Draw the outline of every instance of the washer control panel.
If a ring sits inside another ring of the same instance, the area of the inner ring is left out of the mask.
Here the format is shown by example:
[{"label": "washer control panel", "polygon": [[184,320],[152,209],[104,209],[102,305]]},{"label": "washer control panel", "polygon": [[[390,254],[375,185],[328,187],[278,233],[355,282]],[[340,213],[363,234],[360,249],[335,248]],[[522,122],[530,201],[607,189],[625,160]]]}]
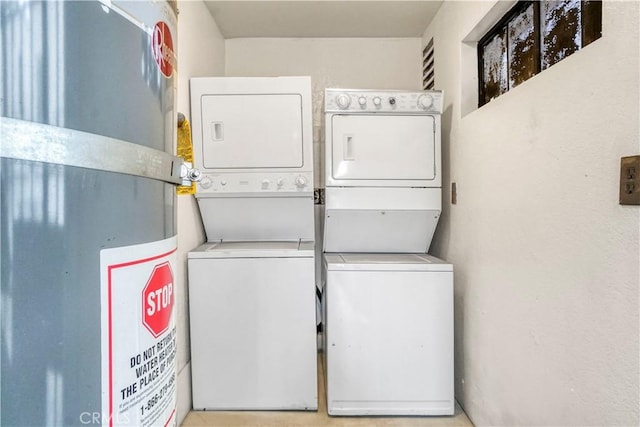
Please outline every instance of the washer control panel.
[{"label": "washer control panel", "polygon": [[427,113],[436,114],[442,114],[443,108],[443,91],[389,91],[346,89],[325,89],[325,112],[372,113],[381,112],[388,113],[423,114]]},{"label": "washer control panel", "polygon": [[291,192],[313,192],[313,177],[312,173],[304,172],[299,173],[245,173],[203,174],[201,179],[197,184],[197,192],[201,194],[206,193],[268,193]]}]

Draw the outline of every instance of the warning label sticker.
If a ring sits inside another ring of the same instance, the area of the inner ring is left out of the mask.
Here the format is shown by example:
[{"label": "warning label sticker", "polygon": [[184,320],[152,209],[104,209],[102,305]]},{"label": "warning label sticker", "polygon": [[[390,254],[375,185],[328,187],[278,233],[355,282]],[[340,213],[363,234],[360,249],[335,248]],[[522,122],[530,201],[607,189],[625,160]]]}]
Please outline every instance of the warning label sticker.
[{"label": "warning label sticker", "polygon": [[165,240],[139,245],[101,250],[100,259],[101,263],[102,403],[102,426],[176,426],[176,303],[174,277],[177,243],[176,236]]}]

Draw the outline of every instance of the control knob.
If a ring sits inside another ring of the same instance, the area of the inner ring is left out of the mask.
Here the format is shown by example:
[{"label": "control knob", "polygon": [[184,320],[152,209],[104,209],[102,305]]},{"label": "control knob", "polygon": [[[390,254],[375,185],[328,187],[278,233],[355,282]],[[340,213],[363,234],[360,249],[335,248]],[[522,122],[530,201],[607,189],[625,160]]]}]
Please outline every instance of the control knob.
[{"label": "control knob", "polygon": [[199,185],[200,183],[201,188],[205,189],[209,189],[212,185],[212,181],[210,177],[208,176],[204,176],[200,181]]},{"label": "control knob", "polygon": [[364,108],[366,106],[367,100],[364,96],[362,96],[358,98],[358,102],[360,106]]},{"label": "control knob", "polygon": [[351,100],[349,96],[344,93],[340,93],[336,98],[336,102],[339,108],[344,109],[348,108],[350,104]]},{"label": "control knob", "polygon": [[375,97],[374,97],[372,101],[373,103],[376,107],[380,107],[381,105],[381,98],[377,96]]},{"label": "control knob", "polygon": [[305,187],[307,184],[307,178],[301,175],[297,177],[296,178],[294,182],[297,188],[301,189]]},{"label": "control knob", "polygon": [[419,107],[426,110],[432,106],[434,101],[432,96],[427,94],[424,94],[419,97],[417,101]]},{"label": "control knob", "polygon": [[390,97],[389,100],[389,104],[392,105],[392,106],[396,104],[396,98],[394,97]]}]

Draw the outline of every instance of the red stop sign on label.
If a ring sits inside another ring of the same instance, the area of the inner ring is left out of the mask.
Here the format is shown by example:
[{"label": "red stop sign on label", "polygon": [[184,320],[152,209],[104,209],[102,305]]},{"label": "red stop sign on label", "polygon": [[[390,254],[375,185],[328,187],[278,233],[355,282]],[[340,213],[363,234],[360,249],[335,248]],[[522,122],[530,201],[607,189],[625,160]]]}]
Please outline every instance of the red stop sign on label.
[{"label": "red stop sign on label", "polygon": [[172,315],[175,297],[174,292],[173,275],[168,261],[155,266],[142,292],[143,324],[152,334],[156,338],[167,330]]}]

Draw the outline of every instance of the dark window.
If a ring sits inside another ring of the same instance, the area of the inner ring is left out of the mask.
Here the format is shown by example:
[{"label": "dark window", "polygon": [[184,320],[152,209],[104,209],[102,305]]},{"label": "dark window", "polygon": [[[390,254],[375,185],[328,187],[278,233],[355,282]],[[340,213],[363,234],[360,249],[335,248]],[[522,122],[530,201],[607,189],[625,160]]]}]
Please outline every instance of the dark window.
[{"label": "dark window", "polygon": [[529,4],[524,10],[516,15],[507,25],[508,29],[507,33],[509,42],[507,55],[510,59],[509,70],[509,88],[513,88],[539,72],[539,62],[536,54],[539,49],[539,34],[538,27],[534,24],[538,19],[538,9],[533,4]]},{"label": "dark window", "polygon": [[484,45],[481,52],[483,57],[481,73],[483,84],[483,90],[484,96],[490,99],[497,97],[508,90],[507,71],[508,71],[507,62],[507,42],[506,29],[502,28],[499,32],[495,33]]},{"label": "dark window", "polygon": [[601,36],[602,1],[564,0],[562,1],[520,1],[478,42],[479,90],[479,106],[483,105],[575,52]]}]

